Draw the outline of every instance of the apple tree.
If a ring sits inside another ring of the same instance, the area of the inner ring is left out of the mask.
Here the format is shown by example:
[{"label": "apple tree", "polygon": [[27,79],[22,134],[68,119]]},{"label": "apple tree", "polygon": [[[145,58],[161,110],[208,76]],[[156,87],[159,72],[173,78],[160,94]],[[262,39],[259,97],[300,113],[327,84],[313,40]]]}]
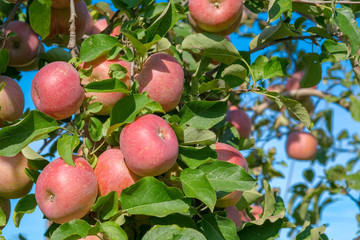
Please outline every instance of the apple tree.
[{"label": "apple tree", "polygon": [[[10,199],[19,199],[11,218],[18,228],[24,214],[31,214],[38,206],[50,223],[45,236],[51,239],[273,239],[282,231],[288,231],[289,237],[299,239],[328,239],[321,217],[322,211],[340,195],[348,196],[359,208],[360,173],[356,169],[360,152],[358,135],[351,135],[345,125],[340,133],[334,133],[332,105],[347,110],[355,121],[360,121],[360,102],[358,94],[360,75],[360,30],[356,21],[360,8],[360,1],[253,0],[171,0],[167,1],[141,0],[110,1],[93,3],[89,0],[0,0],[0,150],[0,225],[5,227],[10,215]],[[287,164],[277,157],[277,146],[268,149],[263,146],[272,139],[285,139],[288,158],[309,162],[311,167],[304,170],[304,181],[294,183],[288,190],[271,187],[273,179],[285,176],[276,166]],[[25,81],[32,81],[30,94],[37,109],[24,111],[24,94],[19,86]],[[344,151],[350,158],[335,166],[327,166]],[[240,39],[249,39],[249,45],[240,51],[234,45]],[[325,177],[315,177],[314,164],[320,164]],[[22,71],[37,71],[32,80],[22,78]],[[286,202],[280,196],[280,191],[289,191],[290,197]],[[42,146],[32,150],[28,145],[37,140]],[[360,221],[359,209],[354,209],[354,220]],[[305,40],[312,49],[304,49],[301,45]],[[34,184],[36,193],[29,193]]]}]

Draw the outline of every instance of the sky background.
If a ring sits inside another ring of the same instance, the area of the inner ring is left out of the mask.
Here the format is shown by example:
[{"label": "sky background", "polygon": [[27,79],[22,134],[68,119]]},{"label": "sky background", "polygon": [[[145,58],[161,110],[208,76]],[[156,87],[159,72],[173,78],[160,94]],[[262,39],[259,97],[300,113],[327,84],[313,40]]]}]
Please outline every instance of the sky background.
[{"label": "sky background", "polygon": [[[322,215],[320,224],[326,224],[326,233],[329,239],[353,239],[356,235],[358,227],[355,218],[355,212],[358,212],[358,208],[349,198],[342,196],[336,196],[337,201],[326,207]],[[276,147],[277,151],[276,158],[276,162],[284,161],[289,164],[287,168],[277,164],[274,168],[284,174],[286,178],[279,178],[270,182],[270,186],[282,188],[280,194],[284,199],[286,192],[287,180],[291,177],[291,185],[296,182],[304,182],[303,173],[304,169],[311,167],[310,162],[302,161],[297,161],[293,162],[295,171],[289,176],[289,167],[292,160],[287,157],[285,151],[285,147],[286,135],[279,139],[274,139],[265,144],[265,151],[272,147]],[[19,234],[29,240],[37,240],[44,239],[43,235],[46,230],[46,222],[43,218],[43,215],[37,207],[35,212],[29,215],[25,214],[20,224],[20,228],[16,228],[11,220],[11,216],[8,224],[3,230],[3,234],[6,239],[12,240],[19,239]],[[330,108],[334,110],[333,119],[333,132],[335,136],[346,127],[350,135],[360,134],[360,123],[354,121],[351,117],[350,113],[332,104],[328,105],[322,104],[317,105],[317,109]],[[36,72],[23,72],[20,84],[25,96],[25,108],[35,109],[30,93],[31,83]],[[238,50],[247,51],[251,39],[234,34],[230,36],[232,42]],[[309,42],[304,41],[298,46],[307,51],[320,52],[320,47],[315,46]],[[337,164],[343,164],[350,158],[345,154],[339,154],[337,160],[329,163],[327,167],[328,168]],[[324,176],[324,167],[318,164],[312,165],[316,173],[315,177],[319,177]],[[245,25],[240,28],[241,33],[253,31],[259,31],[259,29],[248,29]],[[260,51],[250,55],[253,62],[259,55],[263,55],[265,51]],[[36,150],[41,146],[42,142],[30,143],[30,147]],[[247,102],[255,95],[251,94],[243,95],[243,101]],[[288,239],[287,234],[287,230],[283,230],[279,239]],[[11,200],[12,210],[13,211],[18,200]],[[323,73],[325,73],[329,65],[323,64]],[[321,90],[325,88],[321,83],[317,88]],[[247,156],[250,151],[243,151],[242,153]],[[267,16],[263,13],[262,18],[266,20]],[[288,193],[286,201],[291,197]],[[105,1],[111,4],[110,0]],[[92,3],[99,2],[93,0]],[[34,187],[31,192],[34,193]]]}]

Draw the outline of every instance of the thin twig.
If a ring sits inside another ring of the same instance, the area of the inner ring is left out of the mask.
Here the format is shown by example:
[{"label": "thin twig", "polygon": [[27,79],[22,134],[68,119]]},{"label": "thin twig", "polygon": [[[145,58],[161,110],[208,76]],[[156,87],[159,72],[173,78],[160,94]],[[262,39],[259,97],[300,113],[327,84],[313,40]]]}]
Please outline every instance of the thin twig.
[{"label": "thin twig", "polygon": [[[6,38],[6,29],[8,24],[12,21],[13,21],[14,17],[15,17],[16,13],[20,7],[20,6],[24,0],[18,0],[8,16],[7,17],[4,23],[0,26],[1,32],[0,39],[0,43]],[[2,44],[0,44],[0,46],[2,46]]]},{"label": "thin twig", "polygon": [[75,5],[74,0],[70,0],[70,16],[69,21],[70,25],[69,32],[70,32],[69,37],[69,42],[67,47],[69,48],[71,53],[72,57],[77,57],[78,55],[76,44],[76,27],[75,23],[76,19]]},{"label": "thin twig", "polygon": [[117,10],[114,14],[109,21],[109,23],[105,31],[106,34],[109,35],[110,35],[113,29],[114,21],[116,17],[117,17],[120,12],[120,10]]}]

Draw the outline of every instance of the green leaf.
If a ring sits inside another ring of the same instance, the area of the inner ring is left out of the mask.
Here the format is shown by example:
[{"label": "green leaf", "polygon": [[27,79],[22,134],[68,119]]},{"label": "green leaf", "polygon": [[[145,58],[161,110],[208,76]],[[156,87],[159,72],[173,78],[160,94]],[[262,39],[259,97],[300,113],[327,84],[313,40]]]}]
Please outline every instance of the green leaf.
[{"label": "green leaf", "polygon": [[71,135],[64,134],[58,139],[57,144],[57,149],[60,156],[65,162],[66,163],[72,166],[75,166],[75,164],[73,160],[73,152],[76,147],[81,143],[77,134],[71,136]]},{"label": "green leaf", "polygon": [[30,167],[35,170],[43,170],[49,163],[49,161],[44,158],[39,154],[28,146],[25,147],[25,148],[21,150],[22,154],[28,159],[29,168]]},{"label": "green leaf", "polygon": [[203,232],[206,236],[208,240],[239,240],[239,238],[236,233],[236,227],[233,221],[225,217],[220,216],[216,214],[210,214],[203,216],[203,217],[200,221],[201,228]]},{"label": "green leaf", "polygon": [[338,42],[331,40],[325,40],[321,47],[322,52],[320,56],[320,59],[322,62],[329,61],[339,62],[341,60],[347,60],[348,55],[347,52],[347,47],[345,43]]},{"label": "green leaf", "polygon": [[95,34],[84,40],[85,41],[81,44],[80,57],[81,61],[85,62],[89,62],[101,56],[106,54],[114,47],[119,43],[118,39],[115,37],[110,36],[105,34]]},{"label": "green leaf", "polygon": [[271,192],[271,188],[267,181],[263,179],[263,183],[265,191],[264,209],[262,218],[266,218],[272,216],[275,210],[276,202],[274,194]]},{"label": "green leaf", "polygon": [[180,227],[185,228],[183,227],[197,229],[197,226],[195,222],[191,216],[186,216],[182,214],[178,213],[176,214],[172,214],[162,218],[152,217],[151,216],[150,223],[152,225],[170,225],[175,224],[179,226]]},{"label": "green leaf", "polygon": [[212,212],[213,210],[217,199],[216,194],[213,188],[204,173],[197,169],[185,168],[181,173],[180,178],[182,185],[183,191],[186,197],[198,199],[207,205]]},{"label": "green leaf", "polygon": [[5,48],[0,50],[0,73],[2,73],[6,72],[8,63],[9,63],[9,54],[8,49]]},{"label": "green leaf", "polygon": [[122,191],[120,200],[123,210],[131,214],[137,214],[148,215],[152,216],[163,217],[173,213],[184,213],[189,209],[189,205],[183,200],[183,194],[178,188],[168,187],[162,182],[153,177],[145,177],[131,186],[127,188]]},{"label": "green leaf", "polygon": [[319,55],[315,53],[307,53],[302,57],[302,61],[304,65],[305,69],[305,73],[300,83],[300,87],[303,88],[307,88],[315,86],[321,81],[322,77],[322,71],[321,64],[319,60]]},{"label": "green leaf", "polygon": [[103,137],[102,133],[103,125],[101,121],[98,118],[94,117],[90,117],[89,124],[89,132],[90,138],[94,141],[98,141]]},{"label": "green leaf", "polygon": [[235,164],[230,163],[222,161],[214,161],[202,164],[197,168],[206,174],[206,176],[216,191],[232,192],[236,190],[241,191],[251,190],[254,186],[256,184],[256,180],[249,175],[244,169],[244,168]]},{"label": "green leaf", "polygon": [[142,240],[153,240],[158,239],[167,240],[171,240],[175,239],[180,240],[206,240],[206,239],[203,234],[191,228],[180,228],[179,226],[175,225],[164,226],[160,225],[156,225],[150,229],[143,237]]},{"label": "green leaf", "polygon": [[90,113],[96,113],[100,111],[102,109],[103,105],[102,103],[98,102],[94,102],[92,103],[87,107],[86,111],[88,111]]},{"label": "green leaf", "polygon": [[231,88],[230,86],[225,80],[221,79],[215,79],[209,82],[204,83],[200,85],[198,90],[200,95],[202,93],[203,93],[207,91],[214,90],[221,90],[225,91]]},{"label": "green leaf", "polygon": [[215,133],[209,130],[199,129],[193,127],[189,127],[184,130],[184,140],[182,144],[185,145],[192,145],[196,144],[209,145],[214,144],[216,140],[216,136]]},{"label": "green leaf", "polygon": [[161,37],[159,35],[155,35],[151,42],[143,44],[143,43],[138,40],[138,37],[136,33],[131,31],[132,30],[125,29],[121,29],[121,33],[123,33],[129,40],[132,44],[133,46],[141,57],[145,56],[145,55],[150,48],[156,43],[161,40]]},{"label": "green leaf", "polygon": [[34,194],[30,194],[25,196],[20,199],[15,207],[14,213],[13,216],[13,221],[16,227],[19,227],[20,222],[24,214],[30,214],[34,212],[37,205],[36,199]]},{"label": "green leaf", "polygon": [[191,52],[197,53],[201,55],[229,65],[236,61],[236,60],[241,58],[240,54],[231,42],[230,42],[222,36],[212,33],[198,33],[196,34],[192,34],[187,36],[182,43],[182,49]]},{"label": "green leaf", "polygon": [[340,29],[343,34],[349,39],[351,48],[351,55],[356,55],[356,52],[359,50],[360,46],[360,28],[359,28],[356,20],[354,15],[352,11],[349,7],[342,5],[342,7],[340,8],[336,8],[335,17],[334,19],[336,24]]},{"label": "green leaf", "polygon": [[128,93],[130,92],[128,89],[127,85],[119,79],[111,78],[113,79],[107,79],[99,81],[94,81],[86,85],[84,88],[86,92],[119,92]]},{"label": "green leaf", "polygon": [[303,174],[305,179],[309,182],[313,182],[312,181],[314,178],[314,171],[310,168],[308,169],[306,169]]},{"label": "green leaf", "polygon": [[113,78],[119,79],[123,79],[126,75],[127,73],[127,69],[123,66],[119,64],[110,64],[109,67],[109,75]]},{"label": "green leaf", "polygon": [[359,100],[353,96],[350,96],[351,103],[350,107],[349,111],[350,110],[352,117],[354,120],[359,122],[360,120],[360,100]]},{"label": "green leaf", "polygon": [[102,233],[110,240],[127,240],[128,238],[126,232],[116,223],[112,221],[107,221],[102,223],[101,223]]},{"label": "green leaf", "polygon": [[63,224],[58,227],[53,233],[50,238],[50,240],[57,240],[72,239],[76,239],[83,238],[87,237],[88,230],[91,228],[90,224],[85,221],[85,220],[80,219],[76,219],[69,222]]},{"label": "green leaf", "polygon": [[275,77],[282,77],[287,75],[287,71],[286,69],[289,63],[287,59],[283,58],[276,57],[272,57],[263,67],[263,79],[269,79]]},{"label": "green leaf", "polygon": [[72,58],[71,53],[67,51],[64,48],[58,47],[57,48],[53,48],[49,50],[44,53],[40,53],[40,57],[48,62],[61,61],[68,62]]},{"label": "green leaf", "polygon": [[331,181],[339,181],[343,180],[346,175],[346,170],[343,166],[339,165],[337,165],[325,171],[326,175],[327,178]]},{"label": "green leaf", "polygon": [[51,12],[51,7],[52,1],[50,0],[36,0],[32,1],[29,7],[29,18],[30,24],[32,28],[36,33],[40,35],[42,39],[44,39],[48,36],[50,32]]},{"label": "green leaf", "polygon": [[271,0],[269,1],[268,14],[268,22],[272,22],[276,20],[285,12],[291,12],[292,10],[292,0]]},{"label": "green leaf", "polygon": [[58,123],[52,118],[36,110],[33,110],[21,121],[14,125],[2,128],[0,131],[0,155],[9,157],[17,154],[26,146],[31,142],[36,139],[59,128]]},{"label": "green leaf", "polygon": [[301,103],[295,100],[290,98],[284,97],[280,95],[281,102],[287,107],[288,111],[292,112],[301,122],[305,124],[305,127],[309,129],[310,130],[312,129],[312,125],[310,117],[308,112],[305,107],[303,107]]},{"label": "green leaf", "polygon": [[253,240],[271,240],[275,239],[279,236],[279,232],[281,228],[284,221],[282,218],[281,218],[272,223],[270,220],[266,220],[262,225],[247,225],[242,231],[238,232],[238,236],[242,239]]},{"label": "green leaf", "polygon": [[268,27],[264,29],[261,33],[251,40],[251,41],[249,45],[250,50],[254,50],[256,48],[279,39],[287,37],[299,35],[299,34],[290,29],[288,24],[283,22],[284,21],[280,21],[277,25]]},{"label": "green leaf", "polygon": [[296,240],[318,240],[325,239],[320,236],[325,232],[325,227],[324,225],[318,228],[315,228],[311,227],[310,222],[307,221],[304,225],[300,233],[296,236]]},{"label": "green leaf", "polygon": [[95,204],[92,206],[91,211],[96,212],[98,213],[102,220],[107,220],[109,219],[117,213],[118,209],[118,197],[117,192],[113,191],[108,194],[104,196],[100,196],[97,200]]},{"label": "green leaf", "polygon": [[199,129],[209,129],[224,119],[226,115],[227,109],[227,100],[223,101],[197,101],[187,102],[182,108],[180,112],[180,117],[181,119],[179,125],[183,126],[184,125],[189,125]]},{"label": "green leaf", "polygon": [[213,159],[217,159],[217,154],[215,150],[210,148],[209,146],[203,147],[197,147],[179,146],[179,154],[178,158],[189,167],[192,168],[196,168],[202,164],[210,161]]},{"label": "green leaf", "polygon": [[177,23],[178,19],[176,8],[174,3],[173,0],[170,0],[167,6],[158,18],[154,21],[150,27],[145,30],[145,33],[147,41],[148,42],[152,41],[153,38],[154,40],[155,35],[157,35],[161,37],[164,37],[173,26]]},{"label": "green leaf", "polygon": [[252,190],[244,191],[243,192],[242,197],[236,205],[236,207],[240,210],[244,209],[248,207],[252,204],[254,203],[263,196],[262,194],[257,191],[255,190],[257,189],[250,189]]}]

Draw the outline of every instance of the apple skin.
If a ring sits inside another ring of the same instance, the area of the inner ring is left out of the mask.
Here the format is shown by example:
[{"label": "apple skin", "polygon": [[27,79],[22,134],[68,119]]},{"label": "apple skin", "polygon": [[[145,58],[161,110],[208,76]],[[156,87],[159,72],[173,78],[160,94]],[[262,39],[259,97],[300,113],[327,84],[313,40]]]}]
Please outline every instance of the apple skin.
[{"label": "apple skin", "polygon": [[106,195],[112,191],[116,191],[120,198],[122,190],[130,186],[142,178],[133,173],[127,166],[124,160],[124,157],[120,149],[116,148],[111,148],[102,153],[99,157],[95,170],[95,174],[97,178],[98,182],[99,190],[99,195],[102,196]]},{"label": "apple skin", "polygon": [[[260,219],[260,216],[263,212],[263,208],[261,206],[255,205],[251,205],[250,208],[252,208],[252,212],[251,212],[255,219],[256,220]],[[239,213],[243,222],[249,222],[253,220],[247,215],[246,209],[243,210],[239,212]]]},{"label": "apple skin", "polygon": [[27,175],[25,172],[25,168],[29,168],[27,159],[21,152],[16,155],[11,157],[0,156],[0,184],[1,182],[0,189],[0,197],[14,199],[20,198],[26,195],[31,190],[33,183],[31,179]]},{"label": "apple skin", "polygon": [[192,18],[197,25],[202,29],[209,32],[219,32],[225,30],[240,18],[243,10],[243,0],[189,0],[189,11]]},{"label": "apple skin", "polygon": [[163,119],[153,114],[148,114],[140,117],[123,129],[120,135],[120,148],[125,158],[125,161],[128,167],[136,174],[140,176],[156,176],[166,172],[175,164],[178,154],[178,141],[175,133],[169,124]]},{"label": "apple skin", "polygon": [[8,24],[6,31],[7,36],[11,31],[18,35],[8,38],[5,42],[5,47],[9,52],[9,66],[14,67],[25,67],[29,65],[36,60],[41,50],[42,45],[40,40],[29,24],[24,22],[18,21],[13,21]]},{"label": "apple skin", "polygon": [[245,111],[235,106],[231,106],[229,109],[227,118],[228,120],[237,130],[238,131],[241,138],[249,138],[249,137],[251,130],[252,123],[251,120]]},{"label": "apple skin", "polygon": [[94,21],[92,16],[90,12],[88,12],[88,18],[87,22],[88,20],[88,25],[86,31],[86,33],[90,35],[92,31],[92,29],[94,25]]},{"label": "apple skin", "polygon": [[[10,215],[11,206],[10,201],[9,199],[0,197],[0,207],[6,216],[6,223],[8,222]],[[0,226],[0,230],[4,228],[5,226],[1,227]]]},{"label": "apple skin", "polygon": [[160,103],[163,108],[166,112],[170,111],[176,108],[180,101],[182,94],[184,82],[184,72],[181,66],[175,58],[167,54],[163,53],[157,53],[150,56],[146,61],[141,71],[135,78],[139,83],[139,90],[141,93],[145,92],[149,92],[149,98]]},{"label": "apple skin", "polygon": [[[218,156],[218,160],[223,161],[229,162],[243,167],[247,172],[248,168],[248,165],[245,158],[243,156],[238,150],[227,144],[218,142],[214,145],[216,146],[216,151]],[[218,207],[227,207],[235,205],[241,198],[242,196],[242,192],[240,191],[235,191],[225,196],[218,199],[215,206]]]},{"label": "apple skin", "polygon": [[6,83],[5,87],[1,90],[0,91],[0,128],[6,120],[11,122],[15,120],[20,118],[23,112],[24,106],[24,95],[20,87],[16,81],[9,77],[5,76],[0,76],[0,83]]},{"label": "apple skin", "polygon": [[[58,9],[69,9],[70,7],[70,1],[68,0],[52,0],[52,3],[51,8]],[[74,0],[74,2],[75,4],[79,2],[81,0]]]},{"label": "apple skin", "polygon": [[[107,28],[108,24],[106,19],[104,18],[102,19],[100,19],[96,22],[94,24],[91,31],[91,34],[98,34],[100,33]],[[121,26],[118,26],[114,28],[111,33],[110,36],[116,37],[120,34]]]},{"label": "apple skin", "polygon": [[[70,15],[70,9],[61,9],[51,8],[51,16],[50,31],[49,35],[45,39],[48,43],[53,41],[62,45],[67,45],[67,42],[59,42],[57,39],[57,35],[61,34],[64,35],[69,35],[69,31],[70,25],[69,21]],[[85,33],[88,27],[88,11],[86,3],[84,1],[80,1],[75,4],[76,20],[75,19],[76,35],[76,39],[80,40]]]},{"label": "apple skin", "polygon": [[37,181],[35,189],[35,197],[40,209],[48,219],[56,223],[61,224],[76,219],[84,217],[90,210],[96,199],[98,191],[97,179],[93,170],[89,163],[84,158],[74,155],[73,158],[76,167],[66,164],[62,158],[58,158],[47,165],[40,174]]},{"label": "apple skin", "polygon": [[233,221],[236,227],[240,227],[242,224],[241,216],[238,209],[237,210],[236,206],[230,206],[225,208],[225,212],[227,213],[227,218],[228,218]]},{"label": "apple skin", "polygon": [[38,110],[52,117],[57,120],[61,120],[69,117],[75,113],[78,110],[82,103],[84,98],[84,90],[80,84],[80,78],[78,73],[74,67],[69,63],[57,61],[48,64],[39,70],[33,79],[31,90],[32,99]]},{"label": "apple skin", "polygon": [[289,134],[289,135],[286,142],[286,149],[287,155],[291,158],[299,160],[310,160],[316,155],[317,149],[317,139],[310,133],[298,131],[297,131]]},{"label": "apple skin", "polygon": [[[109,69],[110,64],[119,64],[126,68],[127,72],[126,76],[121,80],[129,87],[130,85],[131,63],[116,58],[112,60],[107,60],[105,55],[96,59],[90,62],[83,63],[80,67],[84,69],[89,69],[92,65],[93,69],[91,76],[82,79],[81,82],[82,85],[86,85],[94,81],[100,81],[111,78],[109,74],[108,75]],[[126,93],[116,92],[99,93],[92,92],[85,93],[86,98],[91,98],[89,97],[94,96],[97,98],[89,103],[97,102],[101,102],[103,104],[103,108],[96,114],[101,115],[109,115],[113,106],[114,106],[116,102],[126,96]]]}]

